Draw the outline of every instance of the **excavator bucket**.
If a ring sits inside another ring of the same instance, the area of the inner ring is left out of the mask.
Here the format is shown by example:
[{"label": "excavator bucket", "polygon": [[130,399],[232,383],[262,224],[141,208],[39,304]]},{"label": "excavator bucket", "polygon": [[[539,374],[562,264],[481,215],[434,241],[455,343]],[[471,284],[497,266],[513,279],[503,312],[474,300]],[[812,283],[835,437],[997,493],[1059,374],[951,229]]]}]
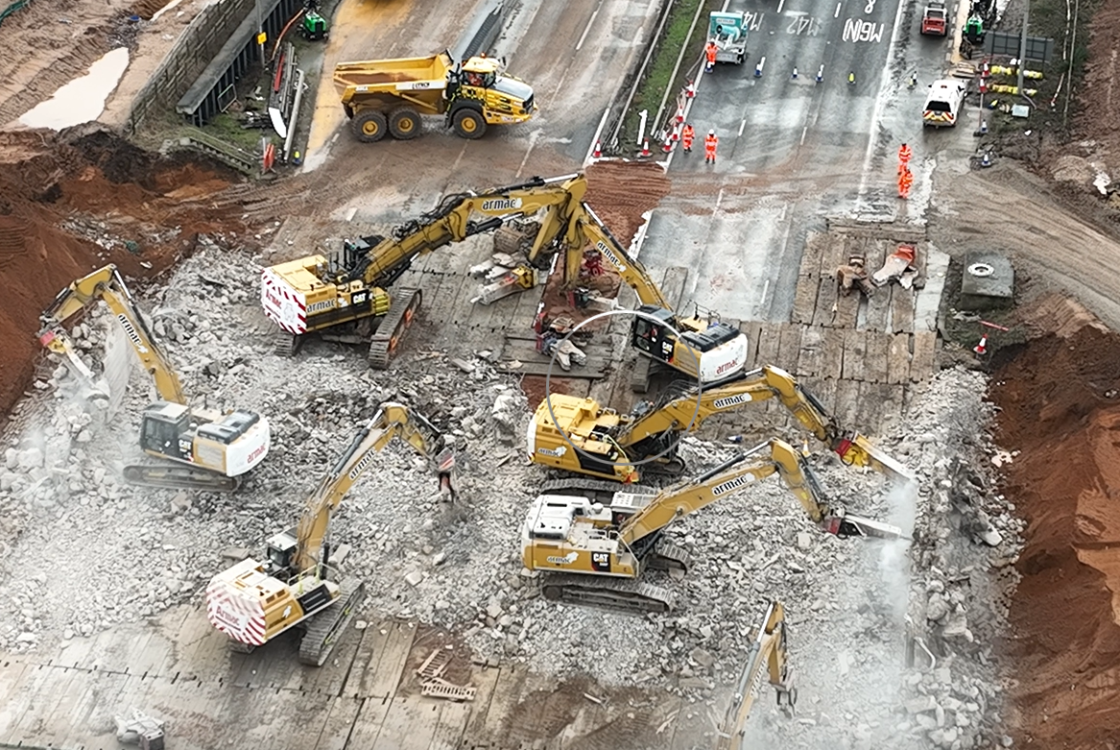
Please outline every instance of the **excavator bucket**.
[{"label": "excavator bucket", "polygon": [[890,540],[899,539],[909,539],[899,527],[870,519],[842,514],[838,514],[824,518],[821,525],[826,532],[833,534],[842,539],[852,537],[860,537],[877,538]]}]

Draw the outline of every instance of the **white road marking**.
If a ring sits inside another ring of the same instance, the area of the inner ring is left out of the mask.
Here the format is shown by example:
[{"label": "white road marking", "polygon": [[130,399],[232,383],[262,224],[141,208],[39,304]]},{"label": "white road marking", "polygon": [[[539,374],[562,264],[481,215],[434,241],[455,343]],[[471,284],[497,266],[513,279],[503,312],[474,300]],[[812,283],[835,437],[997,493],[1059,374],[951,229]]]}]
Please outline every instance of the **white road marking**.
[{"label": "white road marking", "polygon": [[[870,135],[868,139],[858,193],[860,200],[866,195],[868,187],[868,181],[871,175],[871,168],[878,131],[878,123],[881,117],[888,98],[894,96],[893,92],[889,92],[887,85],[892,71],[895,49],[900,38],[901,24],[901,19],[905,3],[899,2],[887,54],[887,63],[884,68],[870,126]],[[857,201],[857,207],[861,201]]]},{"label": "white road marking", "polygon": [[803,145],[805,141],[807,133],[808,126],[806,125],[803,129],[800,140],[800,144],[798,145]]},{"label": "white road marking", "polygon": [[729,7],[730,1],[731,0],[725,0],[724,4],[721,10],[721,12],[727,12],[727,8]]},{"label": "white road marking", "polygon": [[738,132],[738,136],[741,137],[744,131],[746,122],[746,121],[745,117],[741,122],[740,128],[739,128]]},{"label": "white road marking", "polygon": [[770,280],[768,277],[765,282],[760,301],[760,307],[765,308],[765,302],[767,294],[770,284]]},{"label": "white road marking", "polygon": [[601,137],[602,131],[605,126],[606,121],[611,109],[610,103],[605,109],[598,126],[592,139],[583,163],[585,167],[590,164],[593,159],[594,152],[596,143],[598,143]]},{"label": "white road marking", "polygon": [[535,146],[541,131],[537,130],[531,133],[530,138],[530,144],[515,176],[516,178],[520,178],[530,155]]},{"label": "white road marking", "polygon": [[781,14],[783,9],[785,0],[780,0],[779,5],[777,11],[778,14]]},{"label": "white road marking", "polygon": [[452,174],[456,173],[458,168],[467,149],[467,145],[465,143],[457,157],[450,171],[451,175]]},{"label": "white road marking", "polygon": [[838,1],[834,14],[834,18],[837,18],[839,16],[842,5],[842,3]]},{"label": "white road marking", "polygon": [[579,52],[596,18],[599,11],[602,6],[602,2],[600,2],[598,7],[595,10],[589,20],[575,48],[575,51]]},{"label": "white road marking", "polygon": [[713,215],[718,212],[722,199],[724,192],[723,188],[721,188],[718,194],[717,199],[713,211]]}]

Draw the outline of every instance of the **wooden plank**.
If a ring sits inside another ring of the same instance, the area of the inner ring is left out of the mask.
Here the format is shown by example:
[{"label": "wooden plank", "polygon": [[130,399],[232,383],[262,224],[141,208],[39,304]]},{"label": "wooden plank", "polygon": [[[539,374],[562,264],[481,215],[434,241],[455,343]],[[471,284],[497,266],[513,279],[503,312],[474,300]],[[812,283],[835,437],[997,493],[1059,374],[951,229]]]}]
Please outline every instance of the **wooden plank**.
[{"label": "wooden plank", "polygon": [[387,621],[378,626],[387,631],[388,641],[377,666],[374,678],[369,684],[369,694],[373,696],[391,696],[395,694],[412,645],[416,630],[415,623]]},{"label": "wooden plank", "polygon": [[867,348],[866,332],[846,329],[842,331],[843,337],[843,356],[841,376],[845,379],[856,380],[863,380],[865,371],[865,360]]},{"label": "wooden plank", "polygon": [[936,356],[937,332],[915,332],[914,337],[914,347],[910,370],[910,379],[914,382],[924,381],[936,373]]},{"label": "wooden plank", "polygon": [[826,329],[813,326],[801,326],[800,345],[795,372],[799,378],[812,377],[817,377],[822,369],[822,359],[824,354],[825,338]]},{"label": "wooden plank", "polygon": [[472,710],[472,703],[444,702],[441,707],[437,725],[433,734],[428,750],[458,750],[461,745],[468,720]]},{"label": "wooden plank", "polygon": [[759,345],[763,324],[757,321],[742,321],[739,327],[747,336],[747,356],[745,367],[748,371],[759,367],[758,354]]},{"label": "wooden plank", "polygon": [[859,391],[860,385],[859,380],[841,379],[836,384],[835,406],[833,412],[839,424],[847,426],[857,426],[860,413],[860,395]]},{"label": "wooden plank", "polygon": [[481,731],[483,740],[492,742],[507,739],[504,731],[507,725],[507,718],[526,691],[523,690],[527,675],[526,669],[510,666],[502,666]]},{"label": "wooden plank", "polygon": [[838,381],[833,378],[810,378],[802,382],[803,388],[814,396],[821,404],[829,414],[835,414],[836,385]]},{"label": "wooden plank", "polygon": [[363,701],[359,699],[335,696],[329,699],[329,706],[320,730],[319,736],[312,746],[317,750],[346,750],[349,741],[351,730],[357,720]]},{"label": "wooden plank", "polygon": [[797,369],[800,356],[801,344],[802,326],[794,324],[781,324],[779,328],[779,347],[777,365],[797,376],[801,374]]},{"label": "wooden plank", "polygon": [[907,290],[895,285],[891,285],[890,292],[890,306],[888,330],[893,333],[908,333],[913,330],[915,313],[916,295],[914,290]]},{"label": "wooden plank", "polygon": [[779,326],[772,324],[763,324],[760,328],[757,358],[757,366],[776,364],[780,343]]},{"label": "wooden plank", "polygon": [[904,401],[903,392],[905,388],[901,385],[893,385],[882,383],[875,385],[873,390],[864,394],[865,398],[874,398],[880,405],[880,418],[875,434],[880,436],[893,433],[902,423],[903,417]]},{"label": "wooden plank", "polygon": [[34,734],[28,735],[28,723],[34,723],[41,707],[43,692],[51,682],[54,670],[50,666],[34,665],[23,672],[21,678],[21,688],[11,701],[0,707],[0,727],[7,733],[0,736],[0,745],[19,746],[34,738]]},{"label": "wooden plank", "polygon": [[349,750],[359,750],[386,747],[378,742],[383,724],[390,708],[391,698],[376,696],[362,699],[360,708],[354,721],[345,747]]},{"label": "wooden plank", "polygon": [[340,694],[360,698],[375,695],[372,689],[378,674],[380,661],[390,640],[391,631],[385,628],[383,623],[375,623],[364,630],[350,667],[349,674]]},{"label": "wooden plank", "polygon": [[837,285],[833,274],[828,276],[822,276],[813,317],[812,324],[818,326],[833,326],[836,315],[833,308],[838,306],[838,300]]},{"label": "wooden plank", "polygon": [[876,391],[878,384],[860,380],[858,384],[858,393],[856,397],[855,410],[850,419],[842,424],[852,425],[859,431],[865,434],[875,435],[880,434],[882,415],[882,404],[876,397]]},{"label": "wooden plank", "polygon": [[891,384],[900,384],[908,382],[910,367],[910,334],[904,333],[898,333],[890,337],[888,352],[888,367],[887,382]]},{"label": "wooden plank", "polygon": [[421,698],[417,696],[403,697],[398,695],[392,701],[382,723],[376,746],[398,750],[426,750],[432,743],[438,719],[440,704],[437,700]]},{"label": "wooden plank", "polygon": [[[588,379],[597,380],[606,377],[605,365],[596,367],[593,363],[589,362],[587,366],[579,367],[573,365],[572,369],[566,373],[558,365],[552,369],[552,376],[575,379]],[[500,372],[516,375],[531,375],[546,376],[549,372],[548,364],[542,363],[522,363],[521,367],[513,367],[507,364],[499,365],[495,368]]]},{"label": "wooden plank", "polygon": [[89,673],[73,669],[54,668],[56,679],[44,701],[38,710],[39,717],[44,723],[41,731],[36,738],[37,744],[53,747],[59,747],[69,734],[70,728],[79,723],[80,715],[89,711],[92,707]]},{"label": "wooden plank", "polygon": [[810,324],[813,320],[821,284],[835,283],[828,278],[822,279],[817,275],[810,276],[802,275],[798,277],[795,289],[794,301],[791,319],[793,323]]},{"label": "wooden plank", "polygon": [[666,269],[662,279],[661,290],[664,297],[671,304],[674,311],[679,310],[681,306],[685,287],[688,277],[688,267],[673,266]]},{"label": "wooden plank", "polygon": [[[865,326],[868,330],[887,331],[887,319],[890,309],[890,301],[891,291],[886,287],[878,287],[873,295],[868,299],[866,309]],[[869,274],[873,274],[881,268],[888,254],[893,251],[893,244],[882,241],[874,241],[868,240],[866,249],[867,267]]]},{"label": "wooden plank", "polygon": [[463,746],[468,747],[486,742],[485,729],[489,710],[499,678],[501,670],[495,667],[472,668],[470,684],[476,688],[476,698],[471,704],[471,712],[463,736]]},{"label": "wooden plank", "polygon": [[814,231],[808,233],[806,239],[799,268],[799,276],[814,278],[820,278],[820,265],[823,252],[829,241],[828,234]]},{"label": "wooden plank", "polygon": [[866,331],[866,355],[864,373],[866,381],[874,383],[886,383],[888,379],[888,362],[891,334],[879,331]]},{"label": "wooden plank", "polygon": [[[84,718],[80,721],[72,721],[66,738],[61,747],[101,746],[90,742],[91,738],[99,733],[94,727],[113,728],[112,717],[122,711],[122,705],[119,700],[128,682],[132,679],[124,675],[100,673],[88,673],[90,678],[87,684],[87,694],[83,699]],[[116,733],[114,728],[111,733]]]},{"label": "wooden plank", "polygon": [[820,362],[821,366],[817,376],[828,378],[837,379],[841,378],[844,355],[844,342],[845,332],[839,329],[825,329],[823,356]]}]

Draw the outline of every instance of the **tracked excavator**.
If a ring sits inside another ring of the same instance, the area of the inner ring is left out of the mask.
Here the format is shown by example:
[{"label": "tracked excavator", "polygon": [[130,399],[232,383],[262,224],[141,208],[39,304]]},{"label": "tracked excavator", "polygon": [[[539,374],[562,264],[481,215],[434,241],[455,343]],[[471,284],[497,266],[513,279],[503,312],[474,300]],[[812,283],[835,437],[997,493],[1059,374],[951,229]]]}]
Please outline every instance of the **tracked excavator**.
[{"label": "tracked excavator", "polygon": [[792,670],[788,667],[787,635],[784,606],[780,602],[774,601],[769,604],[750,649],[746,662],[737,682],[736,691],[716,734],[714,746],[715,750],[740,750],[747,720],[759,695],[763,676],[767,675],[776,692],[777,704],[791,714],[797,702],[797,690],[792,685]]},{"label": "tracked excavator", "polygon": [[455,498],[450,476],[455,458],[443,448],[443,437],[423,416],[396,402],[383,402],[371,420],[364,425],[306,501],[299,525],[268,538],[264,560],[246,559],[213,577],[206,591],[207,617],[212,626],[229,637],[232,650],[246,653],[295,627],[303,630],[298,659],[306,665],[323,666],[339,638],[364,597],[364,583],[354,578],[333,581],[328,536],[331,515],[358,479],[374,466],[374,456],[398,436],[424,457],[434,457],[442,495]]},{"label": "tracked excavator", "polygon": [[665,533],[673,521],[729,496],[755,481],[778,473],[803,506],[810,519],[824,531],[842,538],[855,537],[901,538],[901,529],[877,521],[853,516],[830,503],[802,455],[785,441],[772,439],[733,458],[693,480],[684,481],[653,494],[615,492],[607,505],[595,501],[593,485],[590,492],[579,482],[558,480],[545,484],[542,493],[532,502],[522,527],[522,562],[529,571],[542,571],[541,592],[548,599],[633,613],[668,612],[675,609],[674,594],[667,589],[640,581],[645,569],[687,571],[689,560],[686,551],[665,540]]},{"label": "tracked excavator", "polygon": [[[777,397],[803,427],[815,435],[850,466],[868,466],[895,479],[910,480],[911,474],[903,465],[874,446],[863,434],[840,427],[816,397],[802,387],[790,374],[775,366],[763,366],[728,384],[708,389],[687,388],[668,393],[659,406],[647,401],[640,403],[631,415],[601,406],[595,399],[554,393],[539,405],[527,431],[527,445],[531,461],[570,472],[626,483],[641,481],[641,469],[678,476],[686,470],[676,448],[682,433],[698,430],[706,418]],[[654,457],[658,458],[643,466],[635,463]]]},{"label": "tracked excavator", "polygon": [[717,321],[676,315],[643,266],[627,252],[583,200],[588,186],[583,173],[547,179],[536,177],[524,183],[482,192],[468,192],[446,195],[435,209],[394,229],[391,237],[371,236],[345,243],[341,254],[330,258],[317,254],[272,266],[262,271],[261,301],[265,314],[292,337],[289,351],[293,354],[306,334],[315,333],[330,340],[356,344],[369,340],[369,362],[374,369],[385,369],[421,303],[421,292],[415,289],[399,289],[390,293],[387,288],[407,270],[418,256],[482,233],[498,230],[508,223],[539,215],[538,230],[524,250],[530,264],[544,268],[557,253],[563,255],[565,285],[576,284],[587,247],[601,254],[637,294],[642,315],[632,326],[631,343],[642,354],[710,384],[741,375],[746,359],[746,336],[737,329]]},{"label": "tracked excavator", "polygon": [[256,412],[237,410],[223,413],[191,407],[168,357],[150,330],[117,268],[110,264],[74,282],[58,294],[52,304],[42,315],[38,338],[44,347],[66,358],[71,367],[90,384],[94,374],[79,358],[64,323],[100,300],[105,303],[122,329],[145,370],[152,377],[160,399],[146,408],[142,416],[140,445],[146,454],[168,461],[163,465],[144,464],[125,466],[124,477],[127,482],[148,486],[227,492],[238,489],[247,473],[264,459],[269,450],[270,428],[267,419]]}]

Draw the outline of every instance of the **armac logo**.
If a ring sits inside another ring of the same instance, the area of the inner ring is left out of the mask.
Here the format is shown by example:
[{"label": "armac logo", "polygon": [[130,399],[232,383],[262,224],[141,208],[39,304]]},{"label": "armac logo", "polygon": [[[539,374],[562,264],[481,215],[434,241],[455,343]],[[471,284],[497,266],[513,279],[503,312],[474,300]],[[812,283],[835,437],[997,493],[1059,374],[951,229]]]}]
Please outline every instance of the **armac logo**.
[{"label": "armac logo", "polygon": [[522,199],[518,198],[504,198],[502,199],[491,199],[487,200],[482,203],[481,210],[486,211],[500,211],[518,209],[522,208]]},{"label": "armac logo", "polygon": [[625,266],[623,262],[606,243],[600,240],[596,244],[596,249],[606,257],[620,272],[625,270]]},{"label": "armac logo", "polygon": [[752,400],[749,394],[741,394],[739,395],[731,396],[718,399],[713,402],[714,409],[722,409],[748,402]]},{"label": "armac logo", "polygon": [[332,299],[322,301],[313,303],[307,306],[307,313],[315,313],[333,309],[335,305],[335,301]]},{"label": "armac logo", "polygon": [[359,461],[351,470],[348,474],[348,478],[352,480],[356,479],[369,465],[373,461],[375,454],[371,451]]},{"label": "armac logo", "polygon": [[267,447],[266,445],[262,445],[257,448],[251,452],[247,458],[247,463],[251,463],[258,458],[263,454]]},{"label": "armac logo", "polygon": [[566,446],[561,446],[554,449],[538,448],[537,453],[548,456],[559,458],[564,456],[566,452]]},{"label": "armac logo", "polygon": [[720,375],[726,373],[733,368],[737,368],[739,364],[737,357],[736,359],[718,366],[716,370],[716,375]]},{"label": "armac logo", "polygon": [[123,314],[118,314],[117,317],[129,338],[140,353],[145,354],[149,351],[144,345],[143,341],[127,317]]},{"label": "armac logo", "polygon": [[715,495],[722,495],[742,487],[749,483],[750,480],[746,477],[738,477],[713,487],[712,492]]}]

